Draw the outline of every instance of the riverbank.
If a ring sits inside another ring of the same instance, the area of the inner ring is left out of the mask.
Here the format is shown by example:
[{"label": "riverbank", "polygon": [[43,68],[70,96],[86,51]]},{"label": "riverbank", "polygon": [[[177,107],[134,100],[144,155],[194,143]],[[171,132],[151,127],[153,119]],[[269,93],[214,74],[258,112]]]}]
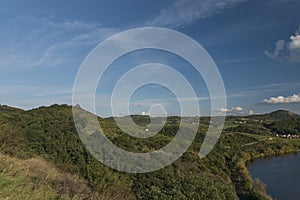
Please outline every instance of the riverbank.
[{"label": "riverbank", "polygon": [[[235,183],[237,189],[237,193],[240,199],[247,199],[249,193],[254,196],[257,196],[257,199],[272,199],[271,194],[268,194],[266,190],[266,186],[267,186],[265,183],[258,179],[253,179],[248,168],[248,167],[251,163],[256,161],[260,159],[272,158],[280,156],[285,156],[299,153],[300,149],[300,140],[297,140],[299,144],[295,146],[294,144],[288,145],[290,146],[285,146],[284,150],[279,150],[277,149],[283,146],[278,146],[280,143],[274,146],[275,145],[270,145],[267,147],[265,147],[269,150],[263,153],[258,153],[257,151],[249,153],[244,153],[240,160],[236,163],[236,167],[237,175],[240,176],[239,180],[240,180],[236,185]],[[242,188],[239,191],[238,188]],[[252,194],[255,193],[257,194]]]},{"label": "riverbank", "polygon": [[298,182],[300,178],[300,173],[299,169],[300,163],[300,153],[290,154],[274,157],[269,157],[264,159],[260,159],[253,162],[247,166],[250,173],[253,178],[257,177],[265,183],[267,187],[266,188],[267,192],[275,198],[280,200],[283,199],[297,199],[300,195],[299,186],[298,188],[299,183]]}]

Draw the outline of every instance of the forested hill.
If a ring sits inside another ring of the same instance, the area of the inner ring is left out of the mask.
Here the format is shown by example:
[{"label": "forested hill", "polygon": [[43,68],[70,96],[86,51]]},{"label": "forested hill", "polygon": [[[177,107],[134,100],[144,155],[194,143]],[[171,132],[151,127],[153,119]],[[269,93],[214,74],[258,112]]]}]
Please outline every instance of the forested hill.
[{"label": "forested hill", "polygon": [[270,133],[282,135],[292,134],[295,135],[300,135],[300,116],[289,111],[282,110],[278,110],[268,114],[258,115],[254,115],[246,117],[229,117],[226,119],[230,119],[233,123],[233,121],[238,122],[236,123],[240,125],[233,128],[232,127],[228,130],[235,131],[242,131],[252,133]]},{"label": "forested hill", "polygon": [[[275,135],[280,134],[300,134],[299,116],[286,111],[279,111],[264,115],[241,117],[228,117],[222,134],[218,143],[210,154],[203,159],[199,159],[198,152],[208,127],[209,117],[201,118],[197,135],[189,150],[179,159],[168,167],[154,172],[143,174],[129,174],[110,169],[92,157],[86,149],[77,135],[72,116],[72,107],[67,105],[53,105],[48,107],[42,107],[27,111],[6,106],[0,106],[0,161],[0,199],[85,199],[239,199],[264,199],[269,198],[265,193],[263,186],[260,182],[252,181],[245,166],[246,161],[265,156],[294,152],[299,150],[300,144],[299,139],[290,140]],[[136,152],[146,152],[162,147],[171,141],[177,130],[180,119],[179,117],[170,117],[161,131],[153,137],[148,139],[136,139],[124,133],[117,127],[112,118],[98,118],[106,133],[108,138],[123,149]],[[149,118],[145,116],[131,116],[135,122],[144,125],[149,123]],[[194,124],[195,118],[189,118],[190,122]]]}]

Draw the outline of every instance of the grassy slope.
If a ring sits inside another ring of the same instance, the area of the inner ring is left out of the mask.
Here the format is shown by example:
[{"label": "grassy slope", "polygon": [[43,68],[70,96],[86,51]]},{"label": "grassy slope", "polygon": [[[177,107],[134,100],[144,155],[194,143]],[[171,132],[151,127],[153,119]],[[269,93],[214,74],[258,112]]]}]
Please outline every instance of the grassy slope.
[{"label": "grassy slope", "polygon": [[[18,159],[9,157],[14,162],[26,162],[36,156],[42,157],[42,163],[49,165],[51,170],[59,169],[60,177],[74,176],[85,186],[83,191],[75,190],[72,186],[76,186],[77,182],[66,183],[73,191],[63,193],[57,189],[59,181],[50,181],[44,178],[39,192],[48,191],[49,195],[46,199],[52,195],[65,196],[91,195],[87,198],[104,199],[108,197],[116,199],[229,199],[237,199],[236,193],[242,199],[266,199],[264,188],[258,183],[253,186],[251,178],[245,166],[247,161],[261,157],[297,151],[300,146],[300,140],[289,140],[278,138],[268,139],[274,135],[274,129],[266,129],[264,122],[243,124],[245,130],[249,130],[253,134],[238,132],[240,127],[233,122],[242,119],[235,117],[227,118],[226,128],[214,150],[205,158],[200,160],[197,156],[208,124],[208,118],[204,118],[199,126],[199,130],[194,142],[188,151],[179,159],[171,165],[158,171],[145,174],[128,174],[115,171],[108,168],[93,158],[86,150],[76,133],[71,112],[71,107],[64,105],[54,105],[50,107],[44,107],[26,112],[22,110],[0,106],[0,151],[7,155],[18,157]],[[133,151],[149,151],[153,148],[159,148],[171,140],[176,130],[178,118],[172,117],[162,131],[150,140],[134,139],[126,135],[116,127],[111,119],[99,119],[108,133],[108,137],[122,148]],[[249,117],[248,120],[266,118],[269,123],[281,121],[282,114],[276,112],[276,116],[261,116]],[[1,178],[5,184],[11,180],[19,177],[8,171]],[[25,184],[20,190],[30,191],[31,188]],[[138,123],[145,123],[141,117],[135,116]],[[40,174],[34,167],[31,175]],[[299,116],[293,116],[295,124]],[[291,129],[298,128],[293,123]],[[39,196],[32,191],[33,196]],[[60,180],[65,178],[53,177]],[[0,191],[5,191],[2,187]]]},{"label": "grassy slope", "polygon": [[52,184],[52,183],[57,182],[63,183],[63,179],[64,179],[68,176],[58,172],[50,165],[45,161],[41,159],[37,158],[33,158],[25,160],[10,157],[6,155],[0,154],[0,199],[52,199],[56,198],[63,199],[69,199],[69,191],[62,192],[56,191]]},{"label": "grassy slope", "polygon": [[112,191],[107,190],[100,192],[93,191],[89,186],[86,181],[78,176],[67,173],[63,173],[50,163],[41,158],[37,157],[26,159],[15,158],[7,155],[0,154],[0,199],[34,199],[38,200],[43,199],[75,199],[98,199],[102,200],[111,199],[121,199],[125,196],[116,194]]}]

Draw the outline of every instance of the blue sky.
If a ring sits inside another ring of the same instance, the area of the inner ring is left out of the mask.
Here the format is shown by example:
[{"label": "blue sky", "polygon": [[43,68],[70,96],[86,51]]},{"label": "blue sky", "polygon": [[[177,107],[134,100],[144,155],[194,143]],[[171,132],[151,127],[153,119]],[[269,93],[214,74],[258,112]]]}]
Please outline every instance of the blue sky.
[{"label": "blue sky", "polygon": [[[300,2],[296,0],[213,0],[209,1],[197,0],[186,1],[182,0],[168,1],[77,1],[39,1],[35,0],[21,1],[12,0],[0,2],[0,71],[0,103],[26,109],[56,103],[63,103],[72,104],[72,89],[76,74],[81,64],[90,51],[100,42],[114,34],[128,29],[149,26],[170,28],[186,34],[201,44],[214,60],[223,78],[227,94],[227,108],[219,108],[220,113],[226,110],[228,114],[242,114],[263,113],[284,108],[300,114],[300,20],[299,16]],[[209,114],[210,100],[205,84],[200,76],[196,76],[190,65],[180,58],[167,52],[147,50],[130,53],[114,62],[99,85],[96,96],[97,114],[104,116],[110,116],[109,98],[114,85],[119,77],[133,66],[150,62],[159,62],[173,67],[188,77],[197,94],[203,115]],[[178,102],[174,101],[175,96],[168,89],[151,85],[138,89],[132,97],[130,107],[132,113],[148,112],[149,107],[157,102],[165,106],[169,114],[178,114]]]}]

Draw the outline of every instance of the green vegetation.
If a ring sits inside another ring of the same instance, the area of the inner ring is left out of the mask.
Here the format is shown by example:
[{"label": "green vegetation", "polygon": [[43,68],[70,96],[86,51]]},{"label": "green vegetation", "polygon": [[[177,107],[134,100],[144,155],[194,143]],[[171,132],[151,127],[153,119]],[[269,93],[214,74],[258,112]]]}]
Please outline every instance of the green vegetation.
[{"label": "green vegetation", "polygon": [[270,133],[283,135],[286,134],[291,134],[300,135],[300,116],[290,112],[282,110],[278,110],[269,114],[261,115],[256,115],[245,118],[230,117],[230,122],[236,122],[227,128],[228,131],[234,131],[261,134],[265,134]]},{"label": "green vegetation", "polygon": [[[172,164],[163,169],[145,174],[129,174],[110,169],[91,156],[82,143],[76,131],[73,120],[71,107],[66,105],[53,105],[49,107],[42,107],[27,111],[0,105],[0,198],[15,199],[129,199],[264,199],[270,198],[265,192],[265,185],[258,180],[252,180],[246,167],[246,163],[253,159],[293,152],[297,152],[300,148],[300,139],[288,139],[276,136],[276,134],[299,134],[299,116],[285,111],[280,111],[265,115],[242,117],[227,117],[225,128],[217,144],[211,153],[203,159],[199,159],[198,154],[209,123],[209,117],[202,117],[199,124],[197,118],[186,118],[184,128],[188,131],[190,126],[199,125],[198,133],[192,145],[184,155]],[[167,123],[157,135],[147,139],[137,139],[122,132],[116,125],[112,118],[98,118],[108,138],[115,144],[124,149],[135,152],[148,152],[162,147],[172,140],[177,131],[181,119],[175,116],[167,118]],[[131,116],[136,123],[145,127],[150,121],[148,116]],[[87,122],[83,120],[80,122],[84,128]]]},{"label": "green vegetation", "polygon": [[45,198],[49,199],[55,197],[55,193],[49,185],[41,183],[42,184],[37,184],[27,176],[20,170],[12,170],[13,166],[5,167],[8,163],[12,163],[18,165],[18,161],[23,162],[21,161],[1,155],[1,162],[0,171],[1,169],[0,178],[0,199],[34,199]]}]

